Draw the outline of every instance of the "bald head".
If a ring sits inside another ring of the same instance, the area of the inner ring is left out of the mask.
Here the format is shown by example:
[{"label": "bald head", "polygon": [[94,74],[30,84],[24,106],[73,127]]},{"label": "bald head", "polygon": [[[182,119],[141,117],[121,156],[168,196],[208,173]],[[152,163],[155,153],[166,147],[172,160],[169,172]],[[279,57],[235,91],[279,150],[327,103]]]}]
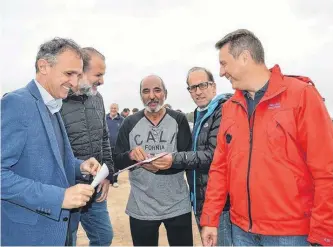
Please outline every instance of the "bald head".
[{"label": "bald head", "polygon": [[147,112],[154,113],[156,113],[160,111],[164,104],[164,102],[167,96],[167,91],[165,85],[163,81],[159,76],[155,75],[150,75],[143,78],[143,79],[140,84],[140,92],[141,98]]},{"label": "bald head", "polygon": [[148,84],[152,82],[159,82],[162,89],[166,92],[166,88],[164,82],[161,78],[162,77],[160,77],[156,75],[149,75],[145,77],[141,80],[140,85],[140,92],[142,91],[143,85],[143,84],[147,84],[148,82]]}]

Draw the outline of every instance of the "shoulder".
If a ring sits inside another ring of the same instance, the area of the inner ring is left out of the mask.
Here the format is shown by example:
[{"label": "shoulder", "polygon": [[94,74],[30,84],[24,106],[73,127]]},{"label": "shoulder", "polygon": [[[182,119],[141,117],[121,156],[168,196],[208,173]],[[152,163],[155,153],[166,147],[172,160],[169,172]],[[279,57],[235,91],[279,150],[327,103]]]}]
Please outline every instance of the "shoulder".
[{"label": "shoulder", "polygon": [[94,96],[96,100],[103,101],[103,97],[102,96],[98,91],[97,94]]},{"label": "shoulder", "polygon": [[217,105],[216,106],[214,110],[212,115],[216,117],[221,117],[222,113],[222,107],[229,102],[233,95],[234,94],[226,93],[228,94],[223,94],[223,97],[220,98]]},{"label": "shoulder", "polygon": [[290,90],[298,92],[303,92],[304,89],[308,87],[313,87],[314,85],[313,81],[310,78],[302,76],[289,75],[285,75],[284,74],[283,79],[286,83],[288,87],[288,90]]},{"label": "shoulder", "polygon": [[176,123],[179,123],[185,120],[187,121],[185,114],[168,108],[166,108],[166,114],[170,115],[173,118],[178,122]]},{"label": "shoulder", "polygon": [[[311,96],[315,96],[315,98],[317,98],[321,101],[323,100],[322,97],[315,86],[313,82],[310,78],[301,76],[293,76],[287,75],[289,76],[285,76],[282,78],[286,81],[287,87],[287,88],[285,92],[286,97],[285,100],[289,104],[293,106],[295,106],[295,104],[299,104],[304,98],[306,101],[310,100]],[[313,104],[316,102],[312,102]],[[291,95],[293,96],[288,96]]]},{"label": "shoulder", "polygon": [[144,112],[143,110],[136,113],[137,114],[129,115],[129,116],[125,118],[121,117],[123,122],[121,126],[123,126],[120,128],[124,128],[126,129],[130,132],[133,128],[144,116]]},{"label": "shoulder", "polygon": [[22,88],[6,94],[1,100],[1,104],[9,105],[9,103],[11,107],[17,107],[25,109],[26,108],[32,104],[33,104],[37,101],[36,100],[31,94],[27,88]]},{"label": "shoulder", "polygon": [[20,122],[25,123],[27,123],[30,118],[31,114],[30,114],[36,107],[36,100],[25,87],[6,94],[1,100],[1,112],[2,118],[4,117],[8,117],[12,119],[21,119]]}]

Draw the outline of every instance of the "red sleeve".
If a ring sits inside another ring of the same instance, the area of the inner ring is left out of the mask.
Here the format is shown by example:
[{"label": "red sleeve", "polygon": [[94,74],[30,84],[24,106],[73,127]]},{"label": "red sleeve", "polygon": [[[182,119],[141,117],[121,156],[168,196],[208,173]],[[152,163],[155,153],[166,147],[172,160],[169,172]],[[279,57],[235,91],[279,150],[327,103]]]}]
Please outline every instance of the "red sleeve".
[{"label": "red sleeve", "polygon": [[322,245],[333,245],[333,125],[322,98],[315,87],[309,85],[304,89],[299,106],[297,121],[298,135],[301,146],[306,155],[306,162],[313,178],[315,190],[314,197],[314,201],[310,223],[310,230],[308,240],[311,243],[318,243]]}]

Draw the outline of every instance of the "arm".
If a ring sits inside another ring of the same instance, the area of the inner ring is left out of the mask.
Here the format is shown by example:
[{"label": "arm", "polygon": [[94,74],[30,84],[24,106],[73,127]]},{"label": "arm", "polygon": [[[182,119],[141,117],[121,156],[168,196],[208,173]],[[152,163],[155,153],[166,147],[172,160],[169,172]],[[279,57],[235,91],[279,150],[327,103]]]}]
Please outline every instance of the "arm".
[{"label": "arm", "polygon": [[221,214],[226,201],[228,192],[227,172],[227,154],[225,145],[225,141],[223,124],[223,120],[222,120],[217,139],[217,145],[214,153],[214,157],[209,171],[209,177],[208,182],[202,214],[200,222],[201,226],[218,227],[220,214]]},{"label": "arm", "polygon": [[182,117],[178,126],[179,130],[178,129],[177,140],[177,148],[178,152],[186,151],[190,151],[192,148],[192,141],[191,132],[188,121],[187,120],[185,116],[185,115],[181,114]]},{"label": "arm", "polygon": [[135,163],[134,161],[130,159],[129,155],[131,150],[130,151],[129,134],[129,123],[128,118],[126,118],[120,128],[119,131],[116,143],[114,158],[115,164],[118,169],[123,169]]},{"label": "arm", "polygon": [[[1,100],[1,199],[6,200],[10,202],[29,209],[39,214],[39,208],[49,209],[45,216],[55,220],[59,220],[62,204],[64,199],[65,189],[55,186],[41,183],[32,179],[26,178],[15,173],[13,169],[21,159],[21,156],[24,151],[28,136],[29,116],[25,108],[27,104],[16,95],[10,94]],[[27,163],[23,166],[30,166],[34,164]]]},{"label": "arm", "polygon": [[221,109],[219,108],[214,114],[213,118],[213,122],[209,131],[208,130],[207,139],[205,145],[206,149],[198,151],[178,152],[173,155],[173,167],[183,169],[198,169],[208,172],[212,161],[215,148],[216,148],[217,136],[218,131],[221,119]]},{"label": "arm", "polygon": [[308,240],[311,243],[318,243],[322,245],[333,245],[333,157],[333,129],[332,122],[320,95],[314,87],[309,85],[304,90],[298,110],[297,121],[298,135],[301,147],[306,155],[306,162],[313,178],[314,186],[314,201],[310,223],[310,230]]}]

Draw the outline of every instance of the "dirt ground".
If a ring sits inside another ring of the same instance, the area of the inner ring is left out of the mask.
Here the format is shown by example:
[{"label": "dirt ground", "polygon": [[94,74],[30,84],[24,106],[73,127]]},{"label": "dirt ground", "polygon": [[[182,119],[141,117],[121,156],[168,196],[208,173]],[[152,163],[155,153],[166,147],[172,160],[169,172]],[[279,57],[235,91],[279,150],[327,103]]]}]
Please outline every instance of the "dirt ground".
[{"label": "dirt ground", "polygon": [[[108,198],[108,208],[111,220],[113,226],[114,236],[112,246],[132,246],[132,242],[131,237],[128,216],[124,213],[130,189],[130,185],[128,179],[128,174],[129,173],[125,172],[118,177],[118,182],[120,185],[117,189],[110,186]],[[78,233],[77,246],[85,246],[89,245],[89,241],[84,231],[80,226]],[[193,217],[192,223],[193,227],[194,246],[200,246],[202,245],[199,234],[198,229],[195,222]],[[159,246],[168,246],[168,243],[164,226],[162,225],[160,228]]]}]

